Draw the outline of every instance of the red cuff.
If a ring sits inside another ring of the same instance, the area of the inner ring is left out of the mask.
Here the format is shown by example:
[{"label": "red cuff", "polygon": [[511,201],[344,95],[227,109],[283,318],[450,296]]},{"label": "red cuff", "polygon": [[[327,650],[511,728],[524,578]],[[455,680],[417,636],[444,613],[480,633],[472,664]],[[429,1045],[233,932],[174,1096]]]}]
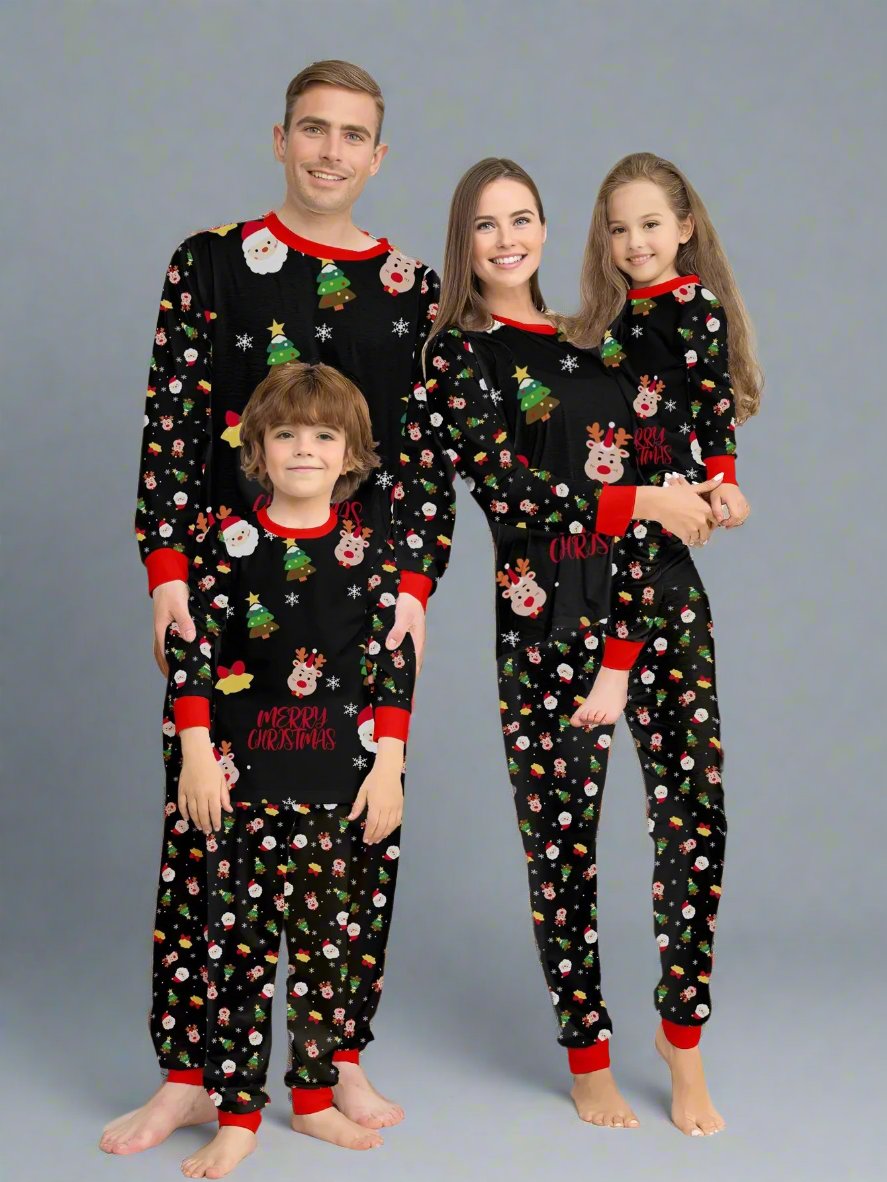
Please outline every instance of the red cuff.
[{"label": "red cuff", "polygon": [[307,1115],[333,1107],[333,1092],[331,1087],[322,1087],[313,1089],[301,1088],[295,1088],[291,1089],[292,1109],[295,1115]]},{"label": "red cuff", "polygon": [[706,457],[704,461],[708,480],[723,472],[724,478],[723,483],[737,484],[736,471],[736,460],[734,456],[722,455]]},{"label": "red cuff", "polygon": [[681,1049],[689,1049],[697,1046],[701,1039],[702,1025],[691,1026],[674,1023],[662,1018],[662,1027],[667,1039],[672,1045]]},{"label": "red cuff", "polygon": [[374,710],[374,741],[378,742],[381,737],[391,737],[407,742],[410,720],[410,711],[399,707],[383,706]]},{"label": "red cuff", "polygon": [[232,1126],[236,1126],[246,1128],[255,1133],[262,1121],[262,1115],[261,1111],[257,1111],[243,1114],[237,1113],[219,1111],[218,1116],[219,1127]]},{"label": "red cuff", "polygon": [[360,1051],[356,1049],[341,1049],[334,1052],[332,1059],[333,1062],[347,1062],[359,1064],[360,1060]]},{"label": "red cuff", "polygon": [[203,1068],[193,1068],[191,1069],[170,1069],[167,1074],[166,1081],[172,1083],[179,1083],[203,1087]]},{"label": "red cuff", "polygon": [[423,609],[427,609],[427,603],[434,585],[430,577],[421,573],[402,569],[399,573],[399,592],[411,594],[422,603]]},{"label": "red cuff", "polygon": [[602,667],[626,672],[632,668],[644,645],[643,641],[632,641],[608,635],[605,640]]},{"label": "red cuff", "polygon": [[177,733],[192,727],[210,727],[210,704],[208,699],[195,695],[177,698],[174,703],[174,719]]},{"label": "red cuff", "polygon": [[624,536],[633,515],[636,495],[635,485],[606,485],[602,491],[599,500],[596,527],[597,532],[612,536]]},{"label": "red cuff", "polygon": [[568,1057],[571,1074],[583,1074],[603,1069],[609,1068],[610,1064],[609,1039],[605,1040],[600,1040],[591,1046],[582,1048],[568,1048]]},{"label": "red cuff", "polygon": [[145,564],[147,572],[149,594],[153,594],[155,588],[165,582],[176,580],[188,581],[189,562],[187,556],[180,551],[168,548],[162,548],[150,552],[145,559]]}]

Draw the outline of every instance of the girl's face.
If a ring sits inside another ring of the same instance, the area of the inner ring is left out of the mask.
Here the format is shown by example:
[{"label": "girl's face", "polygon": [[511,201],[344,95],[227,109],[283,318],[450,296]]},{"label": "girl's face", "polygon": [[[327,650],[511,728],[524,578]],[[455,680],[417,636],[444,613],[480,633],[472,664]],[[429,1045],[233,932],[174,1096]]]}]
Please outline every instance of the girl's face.
[{"label": "girl's face", "polygon": [[343,472],[346,460],[346,441],[344,432],[337,428],[321,424],[285,424],[266,429],[263,445],[265,467],[275,491],[295,499],[314,498],[330,500],[334,485]]},{"label": "girl's face", "polygon": [[692,215],[683,223],[679,222],[670,207],[663,189],[652,181],[638,180],[619,186],[609,197],[607,209],[612,258],[617,267],[626,275],[634,288],[650,286],[677,277],[676,260],[679,245],[688,241],[694,232]]},{"label": "girl's face", "polygon": [[534,197],[526,185],[512,178],[500,178],[487,185],[481,193],[474,222],[472,267],[485,297],[495,305],[496,293],[528,284],[540,265],[543,245],[547,229],[540,219]]}]

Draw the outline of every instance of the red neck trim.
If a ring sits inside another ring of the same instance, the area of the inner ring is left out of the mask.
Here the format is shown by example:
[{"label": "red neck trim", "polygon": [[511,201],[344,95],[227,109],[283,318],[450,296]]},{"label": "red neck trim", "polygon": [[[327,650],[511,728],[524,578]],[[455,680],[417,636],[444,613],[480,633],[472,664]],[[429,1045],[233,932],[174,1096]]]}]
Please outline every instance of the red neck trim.
[{"label": "red neck trim", "polygon": [[286,527],[275,522],[270,518],[266,507],[262,507],[257,512],[257,519],[262,527],[269,532],[277,536],[288,539],[300,539],[320,537],[329,533],[338,525],[338,516],[335,509],[331,507],[329,519],[323,524],[315,527],[300,529],[292,527]]},{"label": "red neck trim", "polygon": [[302,237],[291,230],[272,211],[265,215],[264,223],[276,238],[303,253],[322,259],[353,261],[372,258],[390,252],[391,248],[386,238],[379,239],[374,246],[361,251],[318,243]]},{"label": "red neck trim", "polygon": [[558,331],[555,326],[550,324],[544,325],[535,323],[531,324],[521,322],[504,317],[492,314],[495,321],[528,332],[547,335],[555,335]]},{"label": "red neck trim", "polygon": [[700,278],[694,274],[693,275],[679,276],[650,287],[630,289],[628,293],[628,299],[636,299],[651,298],[674,290],[679,287],[690,283],[701,284]]}]

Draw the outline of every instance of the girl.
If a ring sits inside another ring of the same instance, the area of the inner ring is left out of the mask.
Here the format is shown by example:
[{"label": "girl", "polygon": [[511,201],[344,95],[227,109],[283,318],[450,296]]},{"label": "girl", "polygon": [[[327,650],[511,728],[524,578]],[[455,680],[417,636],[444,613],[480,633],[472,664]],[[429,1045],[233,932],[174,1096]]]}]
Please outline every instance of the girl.
[{"label": "girl", "polygon": [[[703,467],[708,477],[723,473],[723,482],[710,498],[717,517],[729,530],[742,525],[750,512],[736,480],[735,427],[759,410],[761,383],[748,317],[725,254],[699,195],[675,165],[649,153],[634,153],[619,161],[603,181],[592,216],[582,277],[580,313],[564,325],[571,340],[584,347],[601,346],[606,365],[624,371],[633,388],[634,434],[642,477],[657,485],[674,474],[695,479]],[[639,653],[657,618],[659,596],[669,568],[686,560],[684,548],[678,540],[636,524],[615,550],[614,611],[607,631],[629,641]],[[581,725],[615,722],[627,702],[628,670],[603,669],[574,721]]]},{"label": "girl", "polygon": [[[487,159],[469,169],[457,187],[451,207],[439,315],[425,354],[426,383],[415,388],[408,414],[408,431],[435,433],[489,518],[496,553],[498,669],[506,753],[527,861],[535,937],[574,1079],[573,1098],[582,1119],[617,1127],[635,1127],[638,1119],[620,1094],[609,1070],[610,1023],[600,991],[596,922],[595,837],[612,729],[572,730],[571,715],[600,666],[625,667],[625,644],[617,635],[605,640],[599,621],[608,611],[611,536],[624,534],[630,518],[655,521],[687,542],[705,542],[715,521],[704,496],[719,487],[720,476],[696,486],[637,486],[630,391],[621,372],[605,365],[597,352],[580,350],[559,333],[542,299],[537,274],[547,230],[541,200],[532,179],[511,160]],[[662,969],[656,1000],[672,1039],[690,1039],[708,1012],[707,986],[723,844],[718,735],[710,667],[710,640],[701,611],[685,648],[680,639],[688,628],[680,619],[686,591],[662,601],[663,620],[643,652],[642,673],[632,682],[629,724],[638,747],[647,788],[651,835],[656,845],[655,908]],[[684,1131],[712,1131],[720,1125],[697,1070],[686,1098],[681,1064],[673,1069]],[[672,755],[677,725],[688,730],[692,709],[681,701],[693,662],[699,663],[693,757]],[[421,520],[404,521],[406,500],[398,501],[402,532],[439,532],[436,495],[431,484]],[[403,482],[424,478],[407,464]]]}]

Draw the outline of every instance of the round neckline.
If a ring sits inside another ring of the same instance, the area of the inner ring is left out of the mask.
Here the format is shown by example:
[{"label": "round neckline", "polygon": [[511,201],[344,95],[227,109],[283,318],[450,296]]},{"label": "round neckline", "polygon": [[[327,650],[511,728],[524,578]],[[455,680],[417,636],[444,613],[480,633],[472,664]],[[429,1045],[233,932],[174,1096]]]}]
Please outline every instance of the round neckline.
[{"label": "round neckline", "polygon": [[264,224],[275,237],[287,245],[303,253],[325,260],[357,261],[376,257],[390,252],[391,248],[387,239],[381,238],[376,241],[375,245],[361,251],[319,243],[303,237],[287,227],[272,210],[271,211],[265,215]]},{"label": "round neckline", "polygon": [[651,298],[674,290],[689,283],[700,285],[701,281],[698,275],[686,275],[676,277],[653,286],[640,288],[633,288],[628,291],[628,299]]},{"label": "round neckline", "polygon": [[491,313],[493,320],[501,324],[510,326],[525,331],[545,335],[556,335],[558,330],[555,326],[550,324],[526,323],[518,321]]},{"label": "round neckline", "polygon": [[268,514],[267,507],[262,507],[257,512],[257,518],[262,527],[269,532],[277,536],[288,539],[299,539],[320,537],[330,533],[338,523],[338,516],[335,509],[331,508],[329,517],[326,522],[318,526],[302,529],[296,529],[292,527],[285,527],[272,520]]}]

